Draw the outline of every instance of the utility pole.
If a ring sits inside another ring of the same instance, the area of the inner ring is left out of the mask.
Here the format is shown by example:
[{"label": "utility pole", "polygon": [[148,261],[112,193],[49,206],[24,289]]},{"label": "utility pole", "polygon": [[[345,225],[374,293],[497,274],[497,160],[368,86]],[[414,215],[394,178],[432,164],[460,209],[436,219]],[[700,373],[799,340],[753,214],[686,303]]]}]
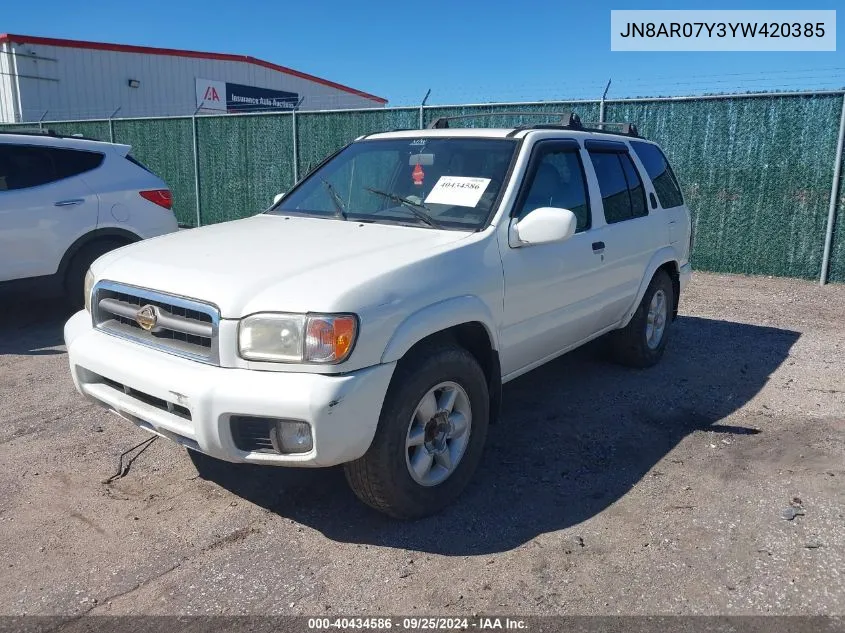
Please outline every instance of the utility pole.
[{"label": "utility pole", "polygon": [[599,119],[599,123],[602,124],[605,122],[605,100],[611,84],[612,79],[609,79],[607,83],[601,98],[600,102]]},{"label": "utility pole", "polygon": [[114,128],[113,119],[121,109],[122,106],[118,106],[116,110],[109,116],[108,125],[109,123],[109,139],[111,143],[115,142]]},{"label": "utility pole", "polygon": [[425,125],[424,116],[424,108],[431,91],[430,87],[424,97],[419,107],[419,129],[424,129]]}]

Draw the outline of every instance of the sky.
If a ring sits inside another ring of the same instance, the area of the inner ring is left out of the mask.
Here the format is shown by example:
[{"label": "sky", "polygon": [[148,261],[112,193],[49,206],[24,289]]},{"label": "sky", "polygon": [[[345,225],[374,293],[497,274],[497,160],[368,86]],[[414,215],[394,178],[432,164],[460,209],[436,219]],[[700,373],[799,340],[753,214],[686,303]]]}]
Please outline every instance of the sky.
[{"label": "sky", "polygon": [[610,52],[610,9],[837,9],[845,5],[831,0],[814,0],[811,5],[779,0],[723,2],[594,1],[482,0],[396,0],[392,2],[336,0],[270,2],[219,0],[146,0],[138,3],[54,0],[39,0],[37,12],[25,3],[7,2],[0,16],[0,32],[249,55],[342,83],[387,98],[391,105],[417,104],[431,88],[430,104],[599,98],[608,80],[612,81],[608,97],[670,95],[767,90],[845,88],[845,39],[838,33],[837,52],[763,53],[678,53]]}]

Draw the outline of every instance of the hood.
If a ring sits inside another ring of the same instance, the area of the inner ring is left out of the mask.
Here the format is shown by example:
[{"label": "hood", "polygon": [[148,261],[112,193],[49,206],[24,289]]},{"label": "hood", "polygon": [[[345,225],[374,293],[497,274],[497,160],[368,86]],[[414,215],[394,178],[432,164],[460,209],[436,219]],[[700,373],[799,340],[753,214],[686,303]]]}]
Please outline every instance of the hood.
[{"label": "hood", "polygon": [[97,280],[105,279],[210,302],[220,307],[222,318],[237,318],[263,310],[301,312],[353,311],[362,306],[354,305],[354,287],[367,285],[380,276],[431,256],[473,233],[319,218],[260,215],[251,218],[183,231],[136,243],[101,257],[92,268]]}]

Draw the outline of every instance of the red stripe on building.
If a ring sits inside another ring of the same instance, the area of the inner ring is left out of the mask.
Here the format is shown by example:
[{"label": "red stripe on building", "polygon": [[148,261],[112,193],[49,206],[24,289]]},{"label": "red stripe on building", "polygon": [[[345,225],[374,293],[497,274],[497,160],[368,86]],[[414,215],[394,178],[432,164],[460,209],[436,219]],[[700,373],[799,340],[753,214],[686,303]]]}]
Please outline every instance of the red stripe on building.
[{"label": "red stripe on building", "polygon": [[375,101],[381,104],[386,104],[388,100],[335,82],[249,56],[141,46],[116,44],[22,35],[16,34],[0,34],[0,44],[7,42],[21,44],[25,43],[81,49],[134,53],[238,62],[248,63],[256,65],[310,81]]}]

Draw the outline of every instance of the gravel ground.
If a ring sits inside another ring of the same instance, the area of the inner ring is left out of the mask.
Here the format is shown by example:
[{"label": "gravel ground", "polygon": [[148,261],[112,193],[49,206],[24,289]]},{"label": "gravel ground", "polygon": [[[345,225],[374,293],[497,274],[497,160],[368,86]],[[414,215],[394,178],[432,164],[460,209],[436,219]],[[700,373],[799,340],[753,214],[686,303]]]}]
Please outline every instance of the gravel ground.
[{"label": "gravel ground", "polygon": [[[182,449],[160,438],[133,463],[127,476],[106,485],[119,453],[149,436],[74,392],[60,335],[65,318],[44,301],[4,301],[0,324],[0,493],[0,614],[267,614],[380,615],[504,613],[523,614],[845,614],[845,286],[819,287],[811,282],[696,273],[684,298],[663,363],[648,371],[627,370],[604,362],[595,345],[570,354],[505,386],[503,420],[491,430],[486,455],[473,482],[458,503],[439,516],[414,523],[394,522],[360,505],[346,486],[341,469],[311,470],[223,467],[199,475]],[[783,514],[799,508],[805,513],[787,521]]]}]

